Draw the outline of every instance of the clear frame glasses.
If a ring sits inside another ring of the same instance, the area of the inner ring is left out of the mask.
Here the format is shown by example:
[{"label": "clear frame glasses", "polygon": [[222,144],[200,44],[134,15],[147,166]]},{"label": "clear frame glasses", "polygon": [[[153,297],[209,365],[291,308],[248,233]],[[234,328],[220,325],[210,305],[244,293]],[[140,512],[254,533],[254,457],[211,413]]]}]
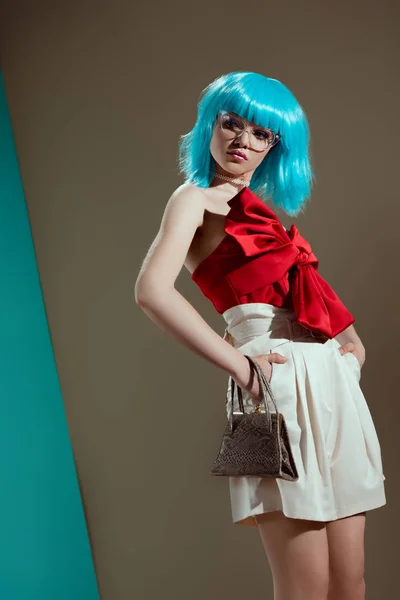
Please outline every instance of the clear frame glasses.
[{"label": "clear frame glasses", "polygon": [[223,110],[219,110],[217,117],[217,121],[222,132],[226,139],[232,140],[238,138],[247,130],[249,133],[249,143],[250,147],[256,150],[261,151],[274,146],[278,143],[281,138],[280,134],[266,128],[249,126],[243,118],[231,112]]}]

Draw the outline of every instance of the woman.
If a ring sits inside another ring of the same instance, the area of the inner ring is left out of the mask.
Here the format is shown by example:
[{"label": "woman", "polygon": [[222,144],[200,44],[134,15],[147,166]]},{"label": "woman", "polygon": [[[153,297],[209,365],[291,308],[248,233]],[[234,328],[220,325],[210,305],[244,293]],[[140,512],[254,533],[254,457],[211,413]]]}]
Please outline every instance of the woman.
[{"label": "woman", "polygon": [[[309,130],[305,113],[293,94],[280,81],[252,72],[233,72],[217,78],[203,91],[198,106],[198,119],[193,129],[180,142],[180,167],[187,180],[169,198],[159,231],[143,263],[135,287],[136,301],[154,322],[193,351],[229,374],[226,409],[233,410],[230,394],[232,377],[243,390],[246,411],[251,411],[261,398],[257,378],[251,378],[245,353],[257,359],[269,380],[279,409],[284,415],[299,477],[295,482],[272,478],[229,477],[233,523],[257,526],[271,567],[276,600],[308,599],[359,600],[365,597],[364,564],[364,535],[366,511],[386,504],[380,446],[368,407],[359,384],[366,351],[353,325],[354,318],[318,271],[318,260],[294,224],[287,231],[263,200],[269,198],[289,215],[298,215],[307,200],[314,176],[309,161]],[[214,332],[173,285],[183,265],[226,322],[224,339]]]}]

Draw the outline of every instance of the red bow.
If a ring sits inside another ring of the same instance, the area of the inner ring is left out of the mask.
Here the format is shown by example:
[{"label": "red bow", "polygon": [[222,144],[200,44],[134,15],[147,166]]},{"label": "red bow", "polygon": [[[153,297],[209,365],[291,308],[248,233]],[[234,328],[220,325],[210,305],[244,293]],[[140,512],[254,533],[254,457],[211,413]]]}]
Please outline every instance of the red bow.
[{"label": "red bow", "polygon": [[296,226],[292,225],[287,232],[273,211],[266,206],[257,196],[248,190],[250,193],[243,202],[244,194],[239,199],[241,203],[233,205],[226,218],[225,231],[237,241],[248,260],[243,264],[226,275],[239,297],[250,293],[256,289],[270,285],[282,279],[289,270],[291,280],[291,293],[294,309],[299,323],[308,329],[332,338],[352,324],[355,320],[331,287],[318,272],[318,261],[309,244],[300,234]]}]

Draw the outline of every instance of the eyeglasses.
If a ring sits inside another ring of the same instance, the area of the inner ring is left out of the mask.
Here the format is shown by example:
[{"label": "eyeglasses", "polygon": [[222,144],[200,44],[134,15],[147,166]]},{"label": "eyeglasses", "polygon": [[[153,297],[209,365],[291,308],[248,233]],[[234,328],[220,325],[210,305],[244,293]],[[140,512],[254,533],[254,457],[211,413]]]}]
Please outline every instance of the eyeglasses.
[{"label": "eyeglasses", "polygon": [[256,127],[248,126],[243,118],[233,113],[224,110],[220,110],[217,116],[217,121],[223,134],[226,139],[235,139],[241,136],[247,130],[249,133],[249,145],[254,149],[260,151],[264,150],[277,144],[281,138],[280,134],[276,133],[272,130],[260,127]]}]

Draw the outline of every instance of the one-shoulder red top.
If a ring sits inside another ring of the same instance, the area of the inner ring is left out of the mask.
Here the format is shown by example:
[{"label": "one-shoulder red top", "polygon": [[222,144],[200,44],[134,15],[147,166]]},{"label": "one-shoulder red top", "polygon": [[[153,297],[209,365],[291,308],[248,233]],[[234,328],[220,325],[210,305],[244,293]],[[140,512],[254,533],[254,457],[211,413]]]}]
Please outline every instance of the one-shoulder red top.
[{"label": "one-shoulder red top", "polygon": [[221,314],[229,308],[238,304],[262,302],[294,310],[298,322],[309,330],[332,338],[356,321],[334,291],[318,272],[318,261],[309,244],[301,235],[293,223],[288,231],[284,228],[276,214],[253,192],[246,186],[228,201],[230,208],[225,218],[224,230],[226,235],[218,246],[196,267],[191,277],[203,293],[213,304],[217,311]]}]

